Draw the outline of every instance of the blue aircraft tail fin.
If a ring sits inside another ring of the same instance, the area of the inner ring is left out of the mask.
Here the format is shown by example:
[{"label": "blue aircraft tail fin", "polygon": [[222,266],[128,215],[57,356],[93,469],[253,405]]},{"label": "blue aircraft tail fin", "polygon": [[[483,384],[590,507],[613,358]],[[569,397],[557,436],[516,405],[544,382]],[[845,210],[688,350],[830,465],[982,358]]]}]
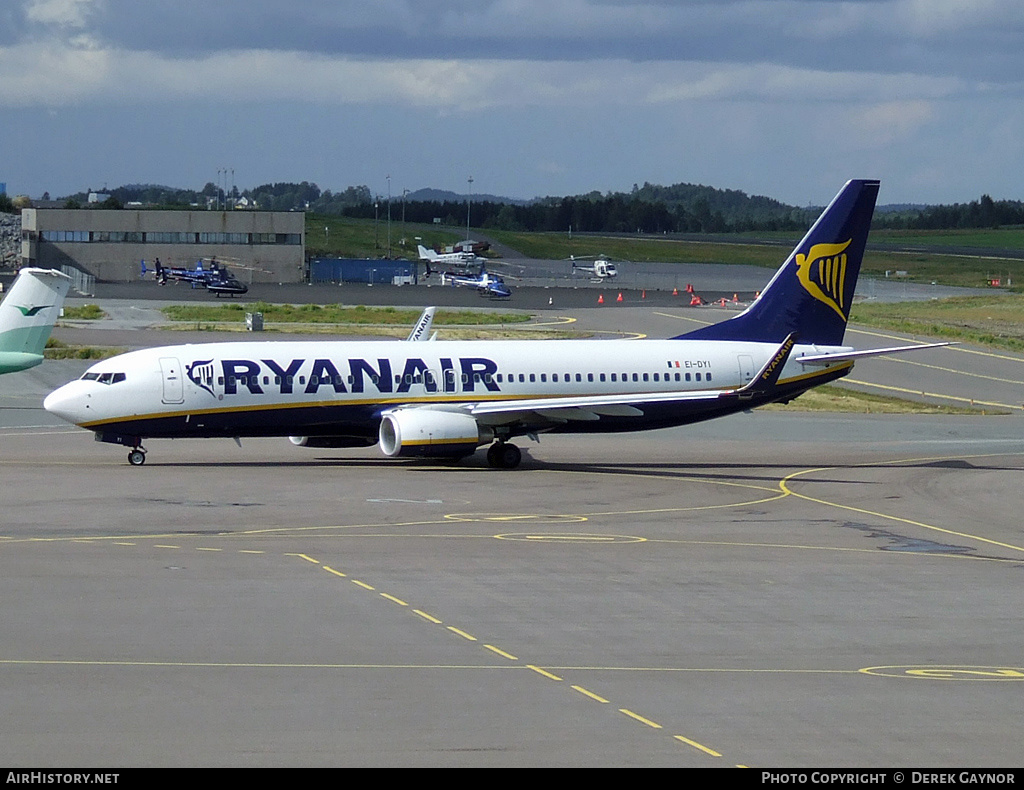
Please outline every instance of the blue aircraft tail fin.
[{"label": "blue aircraft tail fin", "polygon": [[878,180],[851,180],[846,184],[821,215],[773,277],[760,296],[747,310],[732,318],[679,336],[688,339],[735,340],[780,343],[792,333],[797,333],[803,343],[841,346],[861,265],[879,186]]}]

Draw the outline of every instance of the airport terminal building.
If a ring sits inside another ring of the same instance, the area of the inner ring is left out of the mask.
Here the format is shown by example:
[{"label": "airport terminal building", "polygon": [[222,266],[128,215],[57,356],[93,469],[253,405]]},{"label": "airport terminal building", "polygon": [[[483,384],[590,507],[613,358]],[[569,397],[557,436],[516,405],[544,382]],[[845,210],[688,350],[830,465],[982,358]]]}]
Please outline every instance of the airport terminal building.
[{"label": "airport terminal building", "polygon": [[157,258],[165,265],[194,267],[197,260],[217,257],[241,282],[302,282],[305,278],[305,218],[303,212],[269,212],[255,211],[56,209],[27,208],[22,211],[21,265],[48,268],[71,266],[106,282],[122,282],[140,279],[141,261],[151,271]]}]

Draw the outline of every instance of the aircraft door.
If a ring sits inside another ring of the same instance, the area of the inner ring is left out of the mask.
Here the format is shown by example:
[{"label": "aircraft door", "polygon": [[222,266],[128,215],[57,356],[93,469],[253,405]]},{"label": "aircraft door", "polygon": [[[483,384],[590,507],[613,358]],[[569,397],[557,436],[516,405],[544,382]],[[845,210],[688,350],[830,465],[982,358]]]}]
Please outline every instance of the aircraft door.
[{"label": "aircraft door", "polygon": [[427,368],[422,373],[422,383],[425,392],[435,392],[441,390],[441,378],[438,370],[431,368]]},{"label": "aircraft door", "polygon": [[737,356],[738,361],[741,385],[745,385],[751,381],[754,374],[753,361],[750,355],[741,354]]},{"label": "aircraft door", "polygon": [[162,399],[163,403],[183,403],[184,399],[183,391],[183,381],[181,367],[178,358],[163,357],[159,359],[161,368],[163,387],[163,394]]}]

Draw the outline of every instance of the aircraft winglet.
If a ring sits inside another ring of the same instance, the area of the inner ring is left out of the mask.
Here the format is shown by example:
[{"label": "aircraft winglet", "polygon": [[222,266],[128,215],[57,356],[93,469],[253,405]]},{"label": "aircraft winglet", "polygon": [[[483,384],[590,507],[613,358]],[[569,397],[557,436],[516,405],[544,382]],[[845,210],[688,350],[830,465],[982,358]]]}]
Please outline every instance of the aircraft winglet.
[{"label": "aircraft winglet", "polygon": [[793,349],[797,342],[797,333],[790,333],[762,369],[746,384],[734,393],[742,397],[749,397],[766,393],[775,387]]},{"label": "aircraft winglet", "polygon": [[429,334],[436,309],[434,306],[426,307],[410,333],[406,339],[407,342],[426,341],[429,339]]}]

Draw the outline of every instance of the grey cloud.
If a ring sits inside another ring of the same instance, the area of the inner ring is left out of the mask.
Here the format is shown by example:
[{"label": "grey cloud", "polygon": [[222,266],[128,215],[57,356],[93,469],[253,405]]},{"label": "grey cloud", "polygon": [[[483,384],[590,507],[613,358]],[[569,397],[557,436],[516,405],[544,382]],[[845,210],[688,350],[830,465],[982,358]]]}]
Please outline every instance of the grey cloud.
[{"label": "grey cloud", "polygon": [[[1002,82],[1021,79],[1020,43],[1024,30],[1024,16],[1012,0],[861,0],[839,3],[828,0],[703,0],[684,2],[661,0],[566,0],[557,3],[502,0],[293,0],[287,4],[276,0],[178,0],[172,3],[140,3],[135,0],[95,0],[89,5],[89,34],[105,46],[187,59],[226,50],[257,49],[372,58],[513,59],[542,61],[616,59],[635,61],[676,60],[774,64],[800,68],[897,72],[953,76]],[[0,12],[0,45],[40,32],[24,16],[25,1]]]}]

